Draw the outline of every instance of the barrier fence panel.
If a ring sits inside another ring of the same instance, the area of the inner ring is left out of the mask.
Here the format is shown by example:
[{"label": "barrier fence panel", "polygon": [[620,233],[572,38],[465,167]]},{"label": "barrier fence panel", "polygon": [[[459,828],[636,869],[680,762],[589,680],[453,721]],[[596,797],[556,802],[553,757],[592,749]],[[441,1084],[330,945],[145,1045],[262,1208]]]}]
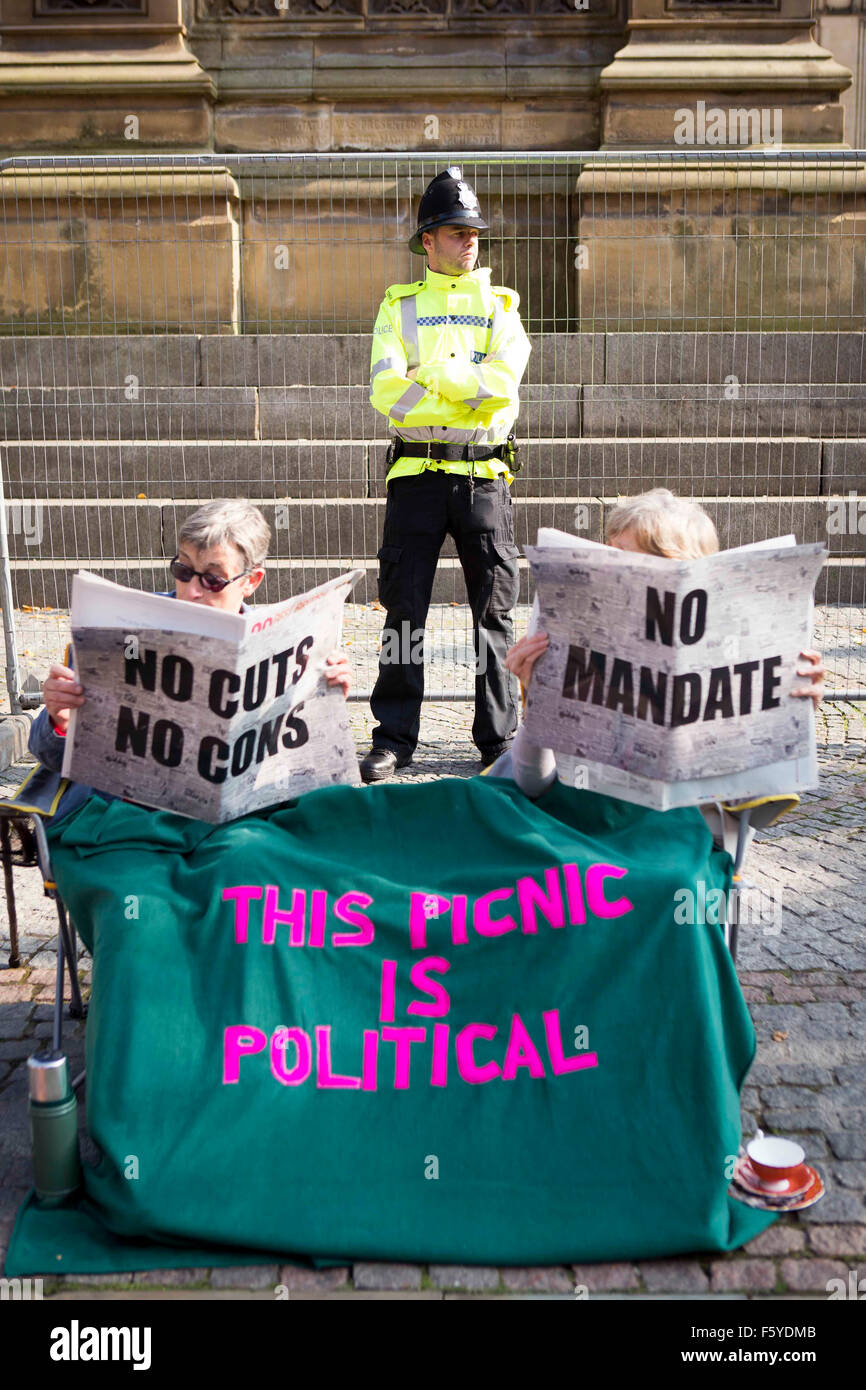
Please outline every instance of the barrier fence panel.
[{"label": "barrier fence panel", "polygon": [[[0,162],[0,370],[3,504],[0,531],[8,708],[35,703],[48,662],[63,656],[71,577],[81,567],[144,590],[168,588],[178,526],[199,503],[212,497],[246,496],[263,508],[274,538],[261,600],[271,602],[358,565],[366,574],[347,610],[346,630],[362,699],[373,685],[383,617],[375,585],[383,516],[387,423],[368,403],[371,330],[386,285],[419,278],[426,263],[407,249],[422,191],[439,170],[455,163],[475,189],[491,230],[479,257],[497,283],[515,288],[533,349],[523,383],[517,431],[524,466],[513,485],[517,544],[532,542],[540,524],[603,540],[605,517],[618,497],[661,485],[701,500],[717,525],[723,548],[793,531],[799,541],[826,541],[830,557],[819,581],[816,631],[836,698],[863,698],[866,621],[866,348],[866,152],[749,150],[618,153],[118,156],[16,158]],[[475,656],[462,576],[451,539],[443,546],[427,633],[427,695],[450,700],[473,696]],[[515,636],[524,631],[530,595],[523,561]]]}]

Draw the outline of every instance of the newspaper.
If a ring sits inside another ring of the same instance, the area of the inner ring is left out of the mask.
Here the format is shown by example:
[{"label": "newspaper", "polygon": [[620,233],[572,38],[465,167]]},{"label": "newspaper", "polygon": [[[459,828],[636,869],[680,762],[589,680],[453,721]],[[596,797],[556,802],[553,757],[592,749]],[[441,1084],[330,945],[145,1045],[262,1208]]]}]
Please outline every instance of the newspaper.
[{"label": "newspaper", "polygon": [[827,551],[819,544],[799,545],[789,535],[686,562],[621,550],[542,528],[537,546],[526,549],[538,591],[530,626],[549,632],[550,645],[533,669],[525,722],[532,743],[555,750],[559,780],[661,810],[708,801],[730,801],[806,789],[818,783],[812,700],[790,698],[790,690],[806,683],[796,672],[800,652],[810,646],[814,586]]},{"label": "newspaper", "polygon": [[340,644],[344,603],[363,572],[357,569],[283,603],[253,607],[244,614],[129,589],[81,571],[73,580],[71,622],[75,669],[86,698],[69,720],[62,775],[134,802],[214,823],[222,823],[297,796],[316,787],[360,781],[343,690],[325,683],[326,657]]}]

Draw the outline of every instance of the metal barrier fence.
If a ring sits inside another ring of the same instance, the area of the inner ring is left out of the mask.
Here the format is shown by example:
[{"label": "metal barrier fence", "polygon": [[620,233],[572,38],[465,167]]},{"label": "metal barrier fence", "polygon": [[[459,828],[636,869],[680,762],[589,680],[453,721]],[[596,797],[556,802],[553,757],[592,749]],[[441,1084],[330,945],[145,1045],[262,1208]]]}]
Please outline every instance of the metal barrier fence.
[{"label": "metal barrier fence", "polygon": [[[18,158],[0,162],[0,396],[2,400],[0,574],[10,706],[33,704],[49,661],[62,655],[71,575],[82,566],[133,587],[165,589],[178,524],[203,499],[240,494],[263,507],[274,541],[261,600],[272,601],[359,564],[367,574],[346,617],[362,694],[372,685],[383,617],[376,603],[376,553],[382,533],[386,422],[368,403],[370,333],[386,285],[419,278],[425,263],[407,250],[420,195],[438,170],[456,163],[475,188],[491,230],[479,261],[521,295],[521,316],[533,343],[517,427],[525,467],[513,485],[518,544],[546,525],[603,539],[605,515],[617,497],[660,485],[700,499],[715,520],[723,548],[786,533],[827,543],[830,557],[819,582],[817,632],[836,697],[863,698],[866,585],[866,421],[866,154],[859,151],[699,150],[630,153],[118,156]],[[428,693],[436,699],[468,698],[475,688],[471,628],[458,561],[449,539],[439,565],[429,627]],[[529,597],[525,570],[516,627],[520,634]]]}]

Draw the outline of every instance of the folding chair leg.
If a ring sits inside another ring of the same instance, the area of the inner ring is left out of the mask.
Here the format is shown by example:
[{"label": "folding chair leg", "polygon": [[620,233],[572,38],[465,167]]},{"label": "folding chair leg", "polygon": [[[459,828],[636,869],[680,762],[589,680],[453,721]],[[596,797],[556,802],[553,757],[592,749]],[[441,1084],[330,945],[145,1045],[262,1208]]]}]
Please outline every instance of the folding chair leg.
[{"label": "folding chair leg", "polygon": [[[58,960],[63,953],[68,964],[68,969],[71,991],[70,1016],[77,1019],[84,1018],[87,1011],[82,999],[77,971],[77,952],[74,930],[67,918],[64,904],[59,896],[55,898],[60,926],[60,933],[58,943]],[[62,1008],[62,971],[58,976],[59,980],[57,998]]]},{"label": "folding chair leg", "polygon": [[10,936],[10,945],[9,968],[18,968],[21,964],[18,942],[18,932],[17,913],[14,892],[14,884],[9,833],[9,825],[7,817],[0,818],[0,854],[2,858]]},{"label": "folding chair leg", "polygon": [[52,1046],[55,1053],[61,1051],[63,1002],[64,965],[65,961],[65,934],[62,929],[58,937],[57,950]]},{"label": "folding chair leg", "polygon": [[734,963],[736,966],[738,939],[739,911],[739,889],[734,887],[729,897],[729,920],[727,926],[727,941],[729,952]]},{"label": "folding chair leg", "polygon": [[728,917],[726,925],[726,939],[732,959],[736,965],[738,940],[740,884],[741,872],[748,843],[748,834],[751,817],[751,810],[747,808],[740,814],[736,849],[734,857],[732,886],[728,902]]},{"label": "folding chair leg", "polygon": [[[74,1018],[84,1018],[87,1011],[82,999],[77,972],[77,952],[73,929],[68,921],[64,905],[58,893],[51,872],[50,858],[45,831],[40,816],[35,816],[33,822],[39,862],[47,895],[53,899],[56,905],[59,920],[58,961],[68,960],[71,994],[70,1015]],[[62,970],[59,970],[55,1004],[57,1010],[62,1011]]]}]

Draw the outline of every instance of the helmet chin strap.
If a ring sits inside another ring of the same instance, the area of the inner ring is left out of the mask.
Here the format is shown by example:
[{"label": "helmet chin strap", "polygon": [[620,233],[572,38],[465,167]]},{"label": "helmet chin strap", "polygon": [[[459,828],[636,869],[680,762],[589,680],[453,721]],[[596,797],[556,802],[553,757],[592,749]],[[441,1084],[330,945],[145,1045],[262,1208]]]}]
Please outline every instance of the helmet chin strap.
[{"label": "helmet chin strap", "polygon": [[[428,258],[428,268],[434,273],[446,276],[452,276],[456,278],[472,272],[470,270],[460,269],[441,269],[431,265]],[[470,269],[474,270],[478,268],[477,265]]]}]

